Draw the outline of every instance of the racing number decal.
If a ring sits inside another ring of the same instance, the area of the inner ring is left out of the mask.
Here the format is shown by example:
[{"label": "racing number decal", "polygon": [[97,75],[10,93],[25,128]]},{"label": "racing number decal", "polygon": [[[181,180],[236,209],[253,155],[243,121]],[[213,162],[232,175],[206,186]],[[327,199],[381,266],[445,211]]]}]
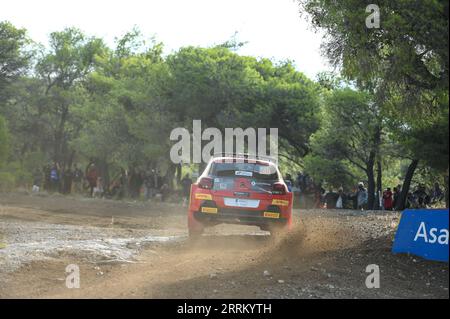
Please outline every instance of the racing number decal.
[{"label": "racing number decal", "polygon": [[195,194],[195,199],[206,200],[212,200],[212,198],[211,194],[206,194],[199,193]]},{"label": "racing number decal", "polygon": [[211,207],[202,207],[201,210],[202,213],[209,213],[216,214],[218,210],[217,208]]},{"label": "racing number decal", "polygon": [[269,218],[273,218],[278,219],[279,217],[279,213],[268,212],[264,212],[264,217]]},{"label": "racing number decal", "polygon": [[285,200],[277,199],[273,199],[272,202],[273,205],[286,206],[290,205],[289,204],[289,201]]}]

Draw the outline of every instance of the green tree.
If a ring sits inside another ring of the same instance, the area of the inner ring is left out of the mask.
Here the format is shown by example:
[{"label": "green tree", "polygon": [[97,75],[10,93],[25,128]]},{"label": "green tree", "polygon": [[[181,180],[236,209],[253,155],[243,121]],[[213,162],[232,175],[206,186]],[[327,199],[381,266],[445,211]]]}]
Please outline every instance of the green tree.
[{"label": "green tree", "polygon": [[79,118],[73,116],[72,109],[77,105],[83,104],[86,98],[84,86],[87,77],[93,70],[95,62],[95,58],[103,53],[104,47],[102,40],[95,38],[88,38],[78,30],[74,28],[68,28],[63,31],[50,33],[50,48],[38,61],[36,68],[37,73],[46,83],[45,94],[46,111],[51,115],[51,123],[52,131],[51,138],[53,146],[52,157],[54,161],[61,163],[62,166],[70,165],[74,156],[74,152],[69,147],[69,141],[74,138],[81,129],[82,123]]},{"label": "green tree", "polygon": [[[391,1],[385,0],[377,2],[380,13],[380,28],[370,28],[366,27],[366,18],[370,15],[366,11],[367,2],[359,0],[334,1],[328,0],[299,0],[302,11],[307,13],[313,26],[325,31],[327,35],[323,48],[331,63],[341,68],[343,75],[350,79],[356,80],[358,86],[371,91],[387,117],[396,120],[397,127],[403,127],[411,134],[416,127],[419,135],[423,126],[432,129],[435,125],[430,123],[430,119],[437,120],[448,113],[448,86],[449,80],[448,57],[448,0],[435,0],[417,1],[413,0]],[[405,177],[399,209],[403,208],[407,193],[416,168],[420,160],[427,162],[448,158],[448,148],[437,147],[419,157],[413,158]],[[406,148],[415,144],[408,142],[399,151],[418,156],[415,148]],[[392,135],[400,142],[405,141],[402,136]]]},{"label": "green tree", "polygon": [[11,23],[4,21],[0,21],[0,97],[7,84],[10,83],[26,70],[29,61],[29,57],[24,48],[29,42],[26,36],[26,33],[24,29],[16,29]]},{"label": "green tree", "polygon": [[422,165],[432,169],[443,176],[442,184],[444,185],[446,196],[446,205],[448,208],[448,177],[449,147],[449,133],[448,108],[437,114],[432,115],[424,119],[418,119],[415,121],[409,121],[409,125],[405,125],[398,120],[391,120],[389,123],[392,134],[392,139],[398,142],[400,146],[398,150],[403,157],[409,158],[411,162],[405,174],[403,189],[397,209],[404,209],[407,193],[412,182],[416,169]]},{"label": "green tree", "polygon": [[302,11],[308,13],[313,26],[324,30],[329,36],[324,44],[324,51],[332,63],[342,67],[343,74],[351,78],[355,78],[362,84],[374,86],[380,81],[389,84],[395,84],[410,94],[415,89],[433,90],[439,88],[448,88],[448,0],[429,0],[421,1],[409,0],[395,1],[383,0],[376,2],[380,12],[380,28],[370,28],[366,27],[366,20],[369,14],[365,9],[370,2],[358,0],[335,1],[327,0],[299,0]]},{"label": "green tree", "polygon": [[171,76],[171,97],[168,106],[168,111],[178,115],[175,122],[190,126],[191,119],[201,119],[204,126],[215,127],[221,129],[228,127],[278,128],[280,153],[284,156],[296,161],[309,151],[309,136],[319,127],[319,87],[295,69],[291,62],[283,62],[276,65],[269,60],[265,59],[258,60],[254,58],[241,56],[222,46],[208,48],[183,48],[178,52],[168,57],[167,61]]},{"label": "green tree", "polygon": [[102,171],[106,183],[108,183],[110,174],[115,174],[123,168],[139,166],[143,168],[154,166],[156,161],[164,157],[168,161],[167,156],[169,145],[168,140],[170,125],[165,108],[165,100],[163,99],[167,85],[165,79],[168,75],[166,65],[162,58],[162,45],[152,40],[147,45],[139,31],[135,29],[117,40],[117,47],[113,50],[109,50],[96,59],[96,69],[88,76],[85,87],[89,93],[89,99],[86,106],[74,110],[74,114],[80,117],[85,124],[77,138],[72,141],[71,145],[79,154],[96,162]]},{"label": "green tree", "polygon": [[339,176],[342,180],[341,185],[345,184],[349,177],[354,178],[358,176],[353,170],[358,170],[365,175],[368,186],[368,206],[371,210],[375,203],[375,166],[382,142],[381,136],[382,132],[382,119],[379,108],[368,93],[355,91],[348,88],[333,91],[326,99],[322,116],[323,120],[321,128],[315,133],[311,139],[313,153],[307,162],[306,171],[317,171],[317,166],[313,159],[325,166],[319,172],[326,174],[321,178],[326,179],[336,186],[339,181]]}]

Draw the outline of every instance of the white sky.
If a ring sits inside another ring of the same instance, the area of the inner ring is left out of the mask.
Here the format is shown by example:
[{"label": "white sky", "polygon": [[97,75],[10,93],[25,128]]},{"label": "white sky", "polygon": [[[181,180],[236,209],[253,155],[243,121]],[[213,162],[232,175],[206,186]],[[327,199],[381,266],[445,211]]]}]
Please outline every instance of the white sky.
[{"label": "white sky", "polygon": [[7,20],[16,26],[26,28],[30,37],[36,41],[46,44],[50,33],[71,26],[78,27],[87,34],[102,37],[111,47],[115,37],[119,37],[136,26],[148,37],[155,36],[157,41],[164,42],[166,54],[185,45],[206,46],[222,43],[231,38],[236,31],[238,32],[238,41],[249,41],[238,53],[251,56],[272,58],[276,60],[290,59],[294,61],[298,70],[313,79],[318,72],[331,69],[325,59],[321,57],[319,47],[323,36],[313,33],[305,19],[299,16],[299,6],[292,0],[83,0],[0,0],[0,21]]}]

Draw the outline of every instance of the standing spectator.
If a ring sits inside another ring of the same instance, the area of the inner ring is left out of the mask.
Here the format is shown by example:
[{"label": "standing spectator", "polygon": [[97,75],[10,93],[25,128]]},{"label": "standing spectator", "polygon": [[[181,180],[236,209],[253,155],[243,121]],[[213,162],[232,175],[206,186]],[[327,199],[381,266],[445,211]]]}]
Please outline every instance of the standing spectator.
[{"label": "standing spectator", "polygon": [[336,207],[337,200],[339,196],[336,192],[335,193],[331,187],[329,191],[325,196],[325,201],[327,209],[335,209]]},{"label": "standing spectator", "polygon": [[426,189],[424,185],[423,184],[419,184],[416,189],[413,193],[414,197],[415,197],[418,208],[426,208],[430,201],[430,197],[429,196],[426,192]]},{"label": "standing spectator", "polygon": [[60,179],[60,175],[57,163],[54,163],[50,170],[49,175],[50,173],[50,188],[52,192],[58,191],[59,189]]},{"label": "standing spectator", "polygon": [[383,193],[383,205],[385,210],[392,210],[393,208],[393,194],[391,190],[391,188],[387,188]]},{"label": "standing spectator", "polygon": [[416,197],[412,192],[408,192],[405,206],[407,208],[419,208],[418,201]]},{"label": "standing spectator", "polygon": [[398,187],[394,187],[393,192],[393,208],[395,209],[397,206],[398,202],[400,198],[401,193]]},{"label": "standing spectator", "polygon": [[321,186],[320,185],[318,186],[314,185],[314,192],[315,204],[315,208],[323,208],[324,204],[324,197],[325,189]]},{"label": "standing spectator", "polygon": [[187,203],[189,199],[192,180],[188,174],[187,173],[181,181],[182,188],[183,194],[183,207]]},{"label": "standing spectator", "polygon": [[101,177],[98,177],[97,180],[96,185],[93,190],[92,196],[102,198],[104,194],[104,188],[103,181]]},{"label": "standing spectator", "polygon": [[357,187],[355,186],[352,191],[352,192],[348,194],[348,200],[351,201],[352,205],[352,209],[356,210],[357,208]]},{"label": "standing spectator", "polygon": [[93,197],[94,193],[94,189],[97,185],[97,180],[99,176],[97,168],[95,164],[96,163],[93,163],[89,164],[86,170],[86,179],[88,183],[90,191],[90,197]]},{"label": "standing spectator", "polygon": [[286,178],[285,176],[284,180],[288,188],[288,191],[292,193],[293,181],[291,174],[286,174]]},{"label": "standing spectator", "polygon": [[127,178],[127,174],[126,172],[122,167],[119,175],[113,181],[110,186],[110,188],[109,195],[114,198],[118,199],[122,199],[125,196],[126,192]]},{"label": "standing spectator", "polygon": [[113,198],[121,199],[122,198],[121,194],[122,188],[122,186],[120,182],[120,178],[116,180],[115,180],[111,183],[110,188],[109,196],[110,196]]},{"label": "standing spectator", "polygon": [[360,182],[358,185],[358,188],[356,194],[357,205],[357,209],[364,210],[365,207],[367,203],[368,198],[368,194],[367,191],[364,186],[364,183]]},{"label": "standing spectator", "polygon": [[431,198],[431,202],[434,203],[440,202],[440,201],[444,199],[444,193],[441,189],[439,183],[435,182],[433,188]]},{"label": "standing spectator", "polygon": [[73,181],[76,194],[77,193],[82,193],[83,179],[83,175],[84,175],[81,169],[79,168],[78,167],[76,163],[74,166],[73,177]]},{"label": "standing spectator", "polygon": [[338,209],[342,209],[346,207],[346,204],[347,198],[344,192],[342,187],[341,186],[338,190],[338,197],[336,203],[336,208]]},{"label": "standing spectator", "polygon": [[299,189],[300,193],[301,192],[305,190],[304,187],[304,177],[302,173],[301,172],[297,173],[297,175],[296,184]]}]

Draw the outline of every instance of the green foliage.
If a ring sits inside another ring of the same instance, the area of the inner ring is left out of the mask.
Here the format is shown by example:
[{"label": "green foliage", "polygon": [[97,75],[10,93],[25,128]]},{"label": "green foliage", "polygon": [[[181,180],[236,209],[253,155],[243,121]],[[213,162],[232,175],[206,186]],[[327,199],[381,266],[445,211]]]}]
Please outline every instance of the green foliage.
[{"label": "green foliage", "polygon": [[299,0],[302,10],[310,15],[310,20],[315,27],[323,29],[328,35],[324,50],[329,58],[334,64],[343,66],[343,73],[362,82],[373,82],[379,79],[397,84],[426,88],[448,86],[448,13],[448,0],[427,0],[423,1],[407,0],[396,1],[382,0],[376,2],[380,10],[380,28],[366,28],[366,18],[370,15],[364,10],[370,2],[358,0],[332,1],[328,0]]},{"label": "green foliage", "polygon": [[11,23],[4,21],[0,21],[0,98],[4,87],[23,72],[27,65],[30,57],[24,53],[24,48],[28,41],[25,34],[25,30],[15,28]]},{"label": "green foliage", "polygon": [[364,176],[360,174],[356,170],[352,170],[350,165],[344,161],[338,161],[322,157],[318,155],[308,154],[304,159],[304,171],[308,173],[315,181],[325,183],[337,189],[337,188],[342,187],[347,190],[351,190],[357,180],[363,180]]},{"label": "green foliage", "polygon": [[[442,59],[444,55],[435,39],[417,38],[417,45],[427,42],[432,51],[422,56],[425,68],[413,73],[416,52],[411,51],[412,44],[401,40],[393,25],[399,14],[396,10],[412,1],[402,1],[398,8],[385,2],[386,8],[393,8],[394,15],[384,20],[383,31],[364,29],[365,14],[360,1],[341,1],[312,0],[302,2],[317,26],[326,28],[331,37],[325,48],[330,58],[337,64],[342,63],[343,77],[328,73],[319,74],[315,83],[296,69],[291,61],[277,62],[238,55],[234,50],[243,45],[234,38],[222,45],[206,48],[187,46],[165,57],[162,43],[145,38],[136,27],[117,40],[115,48],[108,48],[101,39],[87,36],[74,27],[50,34],[49,48],[33,56],[36,63],[27,75],[20,76],[32,51],[27,52],[25,31],[0,22],[0,65],[8,65],[3,87],[0,91],[0,161],[4,190],[18,184],[30,184],[33,172],[52,161],[57,161],[64,168],[76,162],[85,164],[94,160],[113,176],[123,167],[158,168],[170,178],[175,170],[168,156],[171,145],[168,134],[176,127],[191,128],[193,118],[202,120],[203,128],[215,127],[222,131],[228,127],[278,128],[281,170],[285,173],[294,173],[302,169],[317,181],[323,181],[332,186],[350,188],[359,180],[373,180],[373,168],[376,161],[383,163],[383,182],[392,186],[402,178],[402,169],[410,158],[420,158],[422,170],[428,169],[437,174],[447,168],[448,151],[448,94],[445,89],[446,66]],[[411,112],[405,116],[403,110],[408,101],[411,105]],[[345,24],[364,26],[359,32]],[[402,22],[401,28],[409,31],[409,22]],[[432,19],[435,14],[426,9],[425,16]],[[434,9],[442,3],[438,1],[430,4]],[[442,27],[432,25],[433,34]],[[377,38],[383,45],[374,48]],[[194,167],[184,167],[184,171],[194,171]],[[413,4],[414,9],[421,8],[422,4]]]},{"label": "green foliage", "polygon": [[50,36],[50,49],[37,61],[36,72],[45,84],[45,90],[41,97],[41,101],[46,104],[45,112],[51,125],[51,149],[52,159],[64,166],[70,161],[71,151],[68,145],[71,140],[77,136],[83,125],[80,117],[76,115],[75,109],[87,104],[87,94],[84,86],[86,79],[93,69],[96,58],[104,53],[106,49],[101,39],[86,37],[80,30],[73,28],[68,28],[60,32],[53,32]]},{"label": "green foliage", "polygon": [[[374,193],[375,182],[374,177],[374,165],[376,160],[381,154],[382,141],[381,137],[382,129],[382,120],[378,106],[374,102],[370,94],[346,88],[335,89],[325,96],[323,110],[321,115],[322,121],[320,129],[312,135],[311,140],[312,153],[305,158],[305,171],[316,180],[321,180],[335,187],[343,186],[349,190],[358,181],[368,181],[369,195]],[[374,199],[370,196],[369,203]]]},{"label": "green foliage", "polygon": [[17,161],[13,161],[6,164],[1,171],[5,179],[5,190],[11,190],[12,187],[20,185],[30,185],[32,181],[32,171],[27,171],[27,169],[23,167],[22,163]]},{"label": "green foliage", "polygon": [[16,185],[16,179],[13,173],[5,172],[0,171],[0,192],[7,192],[13,190]]},{"label": "green foliage", "polygon": [[408,150],[413,158],[416,158],[422,161],[431,168],[443,172],[448,171],[449,153],[449,133],[448,110],[437,118],[430,121],[424,120],[418,121],[418,123],[414,123],[410,126],[400,126],[396,128],[394,138],[398,139],[403,146]]},{"label": "green foliage", "polygon": [[[370,2],[358,0],[333,1],[329,0],[298,0],[302,11],[307,13],[313,26],[326,32],[324,52],[331,62],[342,70],[342,74],[349,80],[355,80],[358,87],[373,93],[374,99],[384,117],[383,123],[390,131],[389,136],[397,145],[396,156],[410,158],[437,169],[448,174],[448,130],[449,40],[448,0],[403,0],[397,1],[383,0],[375,2],[380,11],[380,28],[370,28],[366,27],[366,18],[370,15],[365,10]],[[408,186],[414,171],[410,171],[403,187],[403,196],[406,196]]]},{"label": "green foliage", "polygon": [[313,136],[312,141],[313,149],[316,154],[320,154],[326,158],[336,160],[347,160],[360,169],[365,170],[371,152],[377,149],[378,145],[374,138],[375,133],[379,128],[379,123],[377,109],[371,102],[370,98],[367,94],[348,89],[335,90],[326,100],[322,117],[323,120],[321,129]]}]

